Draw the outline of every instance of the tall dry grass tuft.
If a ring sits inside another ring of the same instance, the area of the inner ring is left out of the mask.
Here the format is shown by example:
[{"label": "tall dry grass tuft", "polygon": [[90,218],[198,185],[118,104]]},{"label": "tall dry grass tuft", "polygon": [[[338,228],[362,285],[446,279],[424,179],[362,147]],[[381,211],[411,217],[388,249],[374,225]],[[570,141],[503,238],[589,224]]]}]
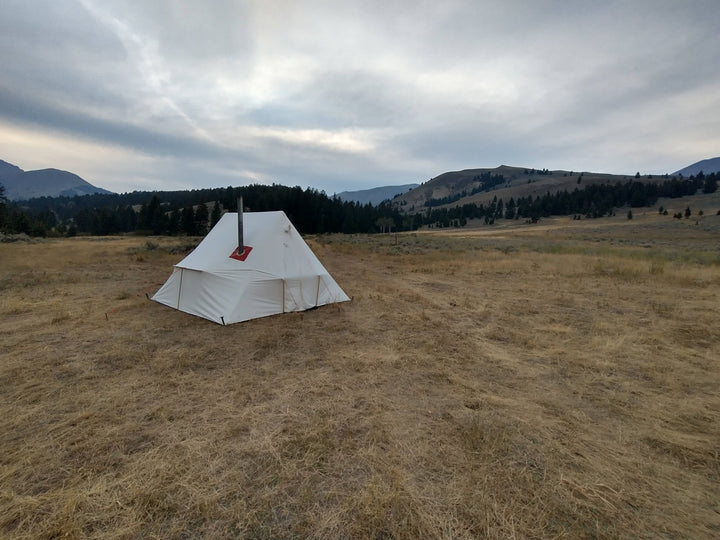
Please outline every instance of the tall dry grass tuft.
[{"label": "tall dry grass tuft", "polygon": [[[346,538],[671,537],[711,538],[720,534],[720,412],[719,265],[706,255],[716,246],[714,237],[699,230],[670,230],[638,217],[625,227],[619,221],[563,222],[489,230],[374,236],[317,236],[309,242],[353,302],[222,327],[148,301],[189,246],[178,240],[129,238],[52,240],[30,245],[0,245],[0,389],[0,536],[11,538],[80,537]],[[42,259],[41,270],[27,262]]]}]

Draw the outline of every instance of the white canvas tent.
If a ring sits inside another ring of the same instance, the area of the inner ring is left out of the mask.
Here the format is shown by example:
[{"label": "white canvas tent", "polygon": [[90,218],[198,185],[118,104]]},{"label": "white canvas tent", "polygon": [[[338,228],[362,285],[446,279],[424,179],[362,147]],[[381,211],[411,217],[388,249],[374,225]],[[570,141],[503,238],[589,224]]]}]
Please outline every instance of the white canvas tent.
[{"label": "white canvas tent", "polygon": [[300,311],[331,303],[349,301],[348,297],[329,274],[282,211],[246,213],[242,214],[244,253],[238,254],[238,213],[226,213],[196,248],[174,267],[173,274],[151,299],[178,310],[205,318],[220,324],[229,324],[281,313]]}]

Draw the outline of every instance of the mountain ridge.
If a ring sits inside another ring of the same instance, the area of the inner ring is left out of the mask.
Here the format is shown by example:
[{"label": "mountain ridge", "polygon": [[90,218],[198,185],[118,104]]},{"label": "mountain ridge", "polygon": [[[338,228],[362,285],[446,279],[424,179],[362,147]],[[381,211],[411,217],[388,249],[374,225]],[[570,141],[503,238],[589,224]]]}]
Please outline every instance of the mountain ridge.
[{"label": "mountain ridge", "polygon": [[659,183],[670,179],[669,175],[646,175],[642,176],[638,173],[625,175],[579,171],[538,169],[501,165],[494,168],[477,168],[446,172],[395,198],[392,203],[404,213],[416,213],[426,207],[443,207],[447,208],[469,204],[489,204],[495,197],[507,201],[512,198],[525,197],[534,197],[565,190],[570,192],[577,188],[582,189],[590,185],[603,184],[615,184],[619,182],[637,181],[643,183]]},{"label": "mountain ridge", "polygon": [[701,172],[708,174],[720,172],[720,156],[699,161],[675,172],[673,175],[691,176],[699,174]]},{"label": "mountain ridge", "polygon": [[344,201],[348,201],[357,202],[363,205],[369,203],[375,206],[386,200],[391,199],[398,195],[415,188],[420,184],[415,183],[402,185],[382,186],[363,190],[345,191],[337,194],[337,197]]},{"label": "mountain ridge", "polygon": [[0,183],[5,187],[5,195],[9,200],[16,201],[39,197],[77,196],[98,193],[111,194],[112,192],[93,185],[74,173],[54,168],[26,171],[13,164],[0,159]]}]

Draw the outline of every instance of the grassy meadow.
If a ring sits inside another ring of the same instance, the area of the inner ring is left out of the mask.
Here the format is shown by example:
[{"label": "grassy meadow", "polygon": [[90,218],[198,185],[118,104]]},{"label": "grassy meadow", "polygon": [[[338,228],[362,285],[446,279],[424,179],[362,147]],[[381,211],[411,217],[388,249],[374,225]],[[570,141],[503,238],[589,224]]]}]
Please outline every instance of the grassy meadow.
[{"label": "grassy meadow", "polygon": [[308,243],[353,301],[298,314],[287,314],[224,327],[148,301],[189,247],[187,240],[175,238],[72,238],[0,245],[0,538],[577,538],[712,538],[720,535],[720,216],[706,214],[699,223],[637,212],[632,222],[623,217],[586,221],[559,219],[486,228],[365,236],[328,235],[308,238]]}]

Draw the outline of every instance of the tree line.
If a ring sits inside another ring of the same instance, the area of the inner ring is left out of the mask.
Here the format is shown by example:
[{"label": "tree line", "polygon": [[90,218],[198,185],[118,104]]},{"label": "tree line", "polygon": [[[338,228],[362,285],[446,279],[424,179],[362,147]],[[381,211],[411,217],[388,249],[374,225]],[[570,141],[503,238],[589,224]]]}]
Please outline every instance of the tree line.
[{"label": "tree line", "polygon": [[[70,197],[44,197],[18,202],[8,202],[0,184],[0,231],[11,233],[25,233],[32,236],[60,235],[71,236],[78,234],[105,235],[128,233],[162,235],[203,235],[217,222],[224,211],[236,211],[237,197],[242,196],[247,209],[251,211],[283,210],[299,231],[305,234],[340,233],[370,233],[417,229],[423,226],[438,227],[464,227],[470,219],[478,219],[489,225],[500,219],[524,219],[534,223],[543,217],[569,215],[592,218],[614,215],[615,209],[627,206],[633,208],[654,206],[659,198],[676,198],[694,194],[698,192],[712,193],[717,190],[717,174],[701,174],[688,178],[672,178],[660,183],[646,183],[633,180],[611,184],[594,185],[537,196],[510,198],[507,202],[496,197],[488,204],[471,203],[448,208],[430,206],[414,214],[402,214],[388,201],[377,206],[341,200],[312,188],[290,187],[275,184],[179,191],[134,192],[123,194],[98,194]],[[498,175],[479,179],[485,189],[503,182]]]},{"label": "tree line", "polygon": [[301,233],[312,234],[336,232],[349,233],[371,233],[396,228],[403,221],[400,213],[387,202],[378,206],[345,201],[312,188],[290,187],[274,184],[179,191],[134,192],[123,194],[97,194],[69,197],[43,197],[14,202],[4,201],[0,215],[0,230],[11,233],[25,233],[32,236],[89,234],[104,235],[127,233],[162,235],[203,235],[217,222],[224,211],[237,211],[237,198],[242,196],[247,210],[254,211],[283,210]]}]

